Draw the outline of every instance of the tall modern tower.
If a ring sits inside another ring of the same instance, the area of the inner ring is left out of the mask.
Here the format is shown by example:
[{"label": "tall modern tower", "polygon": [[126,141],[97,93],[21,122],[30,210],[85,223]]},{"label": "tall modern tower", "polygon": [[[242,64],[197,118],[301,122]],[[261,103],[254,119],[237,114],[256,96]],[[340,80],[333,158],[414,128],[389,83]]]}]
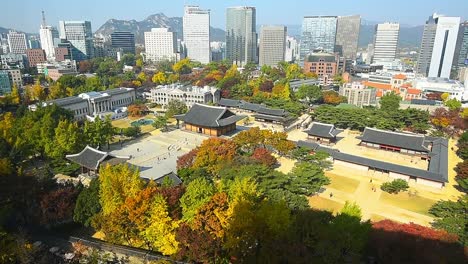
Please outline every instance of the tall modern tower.
[{"label": "tall modern tower", "polygon": [[206,64],[210,62],[211,55],[210,54],[210,11],[201,9],[197,6],[185,6],[183,21],[183,36],[187,55],[190,59]]},{"label": "tall modern tower", "polygon": [[433,14],[426,22],[424,29],[420,48],[418,58],[417,65],[416,69],[417,73],[424,74],[422,75],[427,76],[429,72],[430,63],[431,63],[432,54],[437,26],[436,22],[437,14]]},{"label": "tall modern tower", "polygon": [[326,52],[333,53],[335,49],[335,45],[337,24],[337,16],[307,16],[303,18],[302,31],[302,37],[300,47],[300,60],[302,61],[310,54],[316,49],[322,49]]},{"label": "tall modern tower", "polygon": [[249,62],[257,63],[257,44],[256,21],[256,11],[255,7],[232,7],[227,9],[226,36],[226,59],[241,67],[244,66]]},{"label": "tall modern tower", "polygon": [[40,40],[42,49],[45,51],[47,59],[50,60],[54,60],[55,58],[55,52],[54,48],[58,42],[59,36],[59,34],[56,28],[47,25],[46,23],[44,11],[42,11],[42,21],[41,26],[39,31],[40,35]]},{"label": "tall modern tower", "polygon": [[71,56],[73,60],[80,61],[89,59],[93,57],[93,34],[91,28],[91,22],[87,21],[59,21],[60,29],[60,39],[66,39],[71,45]]},{"label": "tall modern tower", "polygon": [[398,44],[400,24],[396,23],[384,23],[376,25],[376,31],[374,39],[374,50],[373,54],[372,63],[387,62],[395,61]]},{"label": "tall modern tower", "polygon": [[433,14],[426,23],[424,30],[420,53],[418,61],[417,71],[430,77],[436,77],[449,78],[454,60],[457,43],[458,34],[460,26],[460,17],[447,17],[436,14]]},{"label": "tall modern tower", "polygon": [[112,33],[111,34],[111,46],[114,48],[121,49],[124,53],[128,53],[135,54],[135,37],[133,33],[126,31],[117,31]]},{"label": "tall modern tower", "polygon": [[284,61],[285,57],[286,44],[287,30],[285,26],[262,26],[260,34],[259,57],[259,62],[260,66],[266,65],[271,66],[277,66],[278,62]]},{"label": "tall modern tower", "polygon": [[23,54],[27,53],[25,52],[28,47],[26,39],[26,35],[24,33],[20,33],[15,31],[10,31],[7,35],[9,48],[11,53],[19,54]]},{"label": "tall modern tower", "polygon": [[468,67],[468,21],[466,21],[462,23],[461,22],[460,26],[457,44],[455,51],[454,61],[453,62],[452,69],[452,73],[457,73],[460,67]]},{"label": "tall modern tower", "polygon": [[361,17],[358,15],[351,16],[342,16],[338,17],[337,22],[335,49],[335,52],[339,52],[343,56],[348,59],[356,60],[357,51],[358,47],[358,43],[361,21]]}]

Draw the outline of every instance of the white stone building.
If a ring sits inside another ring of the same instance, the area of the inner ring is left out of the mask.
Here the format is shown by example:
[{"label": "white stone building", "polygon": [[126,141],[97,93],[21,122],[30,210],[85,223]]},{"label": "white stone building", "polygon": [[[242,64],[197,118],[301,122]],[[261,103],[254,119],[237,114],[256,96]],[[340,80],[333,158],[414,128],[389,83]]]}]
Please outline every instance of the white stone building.
[{"label": "white stone building", "polygon": [[175,61],[178,59],[177,50],[177,33],[172,31],[167,28],[152,28],[150,32],[144,32],[145,46],[145,57],[147,61],[157,62],[163,60],[171,60]]},{"label": "white stone building", "polygon": [[100,92],[90,92],[81,94],[77,96],[68,97],[49,101],[43,103],[44,106],[55,104],[61,107],[72,111],[76,120],[94,119],[94,117],[102,117],[102,115],[111,115],[112,120],[126,116],[127,115],[122,115],[122,111],[136,100],[136,94],[134,89],[121,87],[121,88],[112,89]]},{"label": "white stone building", "polygon": [[150,93],[147,95],[147,99],[154,103],[161,105],[165,108],[171,100],[178,100],[183,102],[190,108],[197,103],[201,104],[216,103],[220,100],[220,90],[214,87],[205,86],[205,87],[190,86],[186,86],[181,84],[172,84],[170,85],[158,86],[152,89]]},{"label": "white stone building", "polygon": [[468,89],[460,82],[455,80],[451,80],[446,78],[417,78],[412,81],[412,86],[417,89],[422,90],[424,94],[431,93],[446,93],[450,94],[449,99],[456,99],[461,102],[468,100]]}]

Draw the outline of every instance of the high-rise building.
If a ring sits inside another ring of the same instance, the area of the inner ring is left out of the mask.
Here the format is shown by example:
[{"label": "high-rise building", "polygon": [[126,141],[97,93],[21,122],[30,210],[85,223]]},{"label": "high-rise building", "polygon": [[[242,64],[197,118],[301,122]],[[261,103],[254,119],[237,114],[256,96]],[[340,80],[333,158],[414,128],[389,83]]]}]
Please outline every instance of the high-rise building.
[{"label": "high-rise building", "polygon": [[424,27],[422,39],[420,48],[418,58],[416,69],[417,73],[423,74],[424,76],[428,76],[429,71],[434,43],[437,26],[436,22],[437,14],[433,14],[426,22]]},{"label": "high-rise building", "polygon": [[262,26],[260,34],[259,57],[259,62],[260,66],[266,65],[269,66],[277,66],[278,62],[284,61],[285,57],[286,44],[287,28],[284,26]]},{"label": "high-rise building", "polygon": [[374,38],[374,45],[373,52],[372,63],[376,64],[384,62],[390,62],[395,60],[398,45],[400,24],[396,23],[384,23],[376,25],[376,30]]},{"label": "high-rise building", "polygon": [[427,21],[425,26],[421,43],[420,53],[418,59],[417,72],[429,77],[436,77],[449,78],[454,60],[460,23],[460,17],[447,17],[437,14],[433,14]]},{"label": "high-rise building", "polygon": [[31,36],[28,40],[28,45],[29,49],[41,49],[41,45],[40,42],[35,36]]},{"label": "high-rise building", "polygon": [[455,51],[455,54],[452,67],[452,71],[453,73],[457,73],[460,68],[464,67],[468,67],[468,20],[460,24],[458,39]]},{"label": "high-rise building", "polygon": [[71,56],[73,60],[80,61],[89,59],[93,57],[93,35],[91,27],[91,22],[87,21],[59,21],[60,33],[60,39],[66,39],[71,45]]},{"label": "high-rise building", "polygon": [[256,11],[255,7],[231,7],[227,9],[226,16],[226,59],[241,67],[250,62],[257,63],[257,44],[256,21]]},{"label": "high-rise building", "polygon": [[337,25],[337,16],[307,16],[303,18],[302,31],[302,35],[300,47],[300,60],[303,61],[307,58],[308,55],[314,52],[314,50],[320,49],[326,52],[333,53],[335,50],[335,45]]},{"label": "high-rise building", "polygon": [[205,10],[201,9],[197,6],[185,6],[184,14],[183,19],[183,37],[185,46],[186,54],[190,59],[196,61],[206,64],[210,62],[211,55],[210,54],[210,10]]},{"label": "high-rise building", "polygon": [[135,54],[135,37],[133,33],[125,31],[118,31],[111,33],[111,44],[112,48],[114,48],[121,49],[123,53],[128,53]]},{"label": "high-rise building", "polygon": [[283,59],[287,62],[295,62],[297,59],[298,61],[299,53],[299,43],[297,39],[293,37],[287,36],[286,41],[285,59]]},{"label": "high-rise building", "polygon": [[59,34],[57,29],[51,26],[47,26],[45,18],[45,14],[43,10],[42,13],[42,21],[41,26],[39,31],[40,35],[40,40],[42,49],[45,51],[47,59],[52,60],[56,59],[55,58],[55,53],[54,48],[59,42]]},{"label": "high-rise building", "polygon": [[10,52],[9,49],[8,43],[8,39],[7,38],[2,36],[2,34],[0,34],[0,54],[6,54]]},{"label": "high-rise building", "polygon": [[11,93],[12,84],[11,84],[8,72],[5,70],[0,70],[0,96]]},{"label": "high-rise building", "polygon": [[178,59],[177,52],[177,33],[172,31],[167,28],[152,28],[150,32],[145,32],[144,34],[145,44],[146,60],[155,62],[163,60],[171,60],[175,61]]},{"label": "high-rise building", "polygon": [[18,54],[25,54],[27,47],[26,35],[24,33],[20,33],[15,31],[10,31],[7,35],[9,48],[11,53]]},{"label": "high-rise building", "polygon": [[357,52],[358,47],[358,43],[361,21],[361,17],[358,15],[354,15],[352,16],[342,16],[338,17],[337,22],[335,49],[335,52],[339,52],[341,56],[344,56],[345,58],[355,60]]}]

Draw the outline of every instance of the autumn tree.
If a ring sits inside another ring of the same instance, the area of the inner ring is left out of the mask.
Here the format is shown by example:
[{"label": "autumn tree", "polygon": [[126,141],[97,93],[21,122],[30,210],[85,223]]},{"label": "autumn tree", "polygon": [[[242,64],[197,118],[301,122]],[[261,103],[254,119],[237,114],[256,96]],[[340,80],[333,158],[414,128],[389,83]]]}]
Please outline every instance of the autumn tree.
[{"label": "autumn tree", "polygon": [[30,94],[32,98],[31,99],[39,101],[44,101],[47,97],[47,93],[46,95],[45,91],[41,86],[39,82],[36,82],[30,89]]},{"label": "autumn tree", "polygon": [[152,82],[156,84],[161,85],[167,84],[167,76],[164,72],[160,71],[156,73],[155,73],[152,78]]},{"label": "autumn tree", "polygon": [[436,217],[436,218],[432,224],[433,228],[442,229],[449,233],[458,235],[461,243],[465,245],[468,243],[468,234],[466,231],[466,227],[468,224],[468,220],[465,216],[468,209],[468,195],[464,195],[457,200],[459,201],[440,201],[435,204],[430,208],[429,212]]},{"label": "autumn tree", "polygon": [[173,70],[176,74],[187,74],[191,73],[192,69],[191,62],[189,58],[185,58],[175,63],[172,68]]},{"label": "autumn tree", "polygon": [[127,107],[127,110],[130,117],[140,117],[144,116],[147,112],[148,111],[147,107],[143,104],[132,104]]},{"label": "autumn tree", "polygon": [[225,139],[219,138],[211,138],[202,142],[202,143],[198,148],[198,152],[193,165],[194,168],[204,168],[213,175],[217,175],[221,167],[225,165],[225,163],[232,161],[236,154],[238,146],[233,141]]},{"label": "autumn tree", "polygon": [[270,167],[274,166],[277,162],[277,160],[267,149],[263,148],[256,148],[252,155],[252,158],[260,163]]},{"label": "autumn tree", "polygon": [[72,221],[73,217],[73,211],[75,207],[75,202],[78,195],[78,190],[73,187],[66,187],[51,191],[47,193],[42,197],[40,202],[41,212],[41,222],[48,226],[64,223]]},{"label": "autumn tree", "polygon": [[178,170],[190,168],[192,167],[195,161],[198,151],[197,149],[192,149],[191,151],[177,158],[177,168]]},{"label": "autumn tree", "polygon": [[50,157],[57,158],[64,158],[66,154],[76,153],[83,148],[83,138],[82,133],[76,122],[72,122],[67,120],[60,120],[55,130],[55,134],[54,141],[51,142],[51,144],[46,145],[46,152]]},{"label": "autumn tree", "polygon": [[137,194],[142,189],[142,182],[139,175],[139,171],[126,164],[123,164],[111,166],[107,164],[99,170],[100,185],[99,188],[99,198],[103,214],[106,215],[112,212],[122,205],[127,197],[131,197]]},{"label": "autumn tree", "polygon": [[324,91],[322,92],[322,96],[324,103],[333,105],[337,105],[343,102],[343,98],[336,92],[334,91],[329,90],[331,91]]},{"label": "autumn tree", "polygon": [[13,86],[10,94],[9,95],[11,102],[14,105],[19,105],[21,101],[21,97],[17,86],[15,85],[17,84],[13,84]]}]

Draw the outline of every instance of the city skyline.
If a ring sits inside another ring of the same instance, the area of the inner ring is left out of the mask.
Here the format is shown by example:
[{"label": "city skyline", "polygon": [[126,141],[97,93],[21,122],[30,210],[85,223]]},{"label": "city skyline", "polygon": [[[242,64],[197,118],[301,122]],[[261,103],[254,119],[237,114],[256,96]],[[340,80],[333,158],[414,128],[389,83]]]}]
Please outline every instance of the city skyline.
[{"label": "city skyline", "polygon": [[[264,1],[243,1],[237,0],[217,2],[207,0],[187,1],[178,0],[174,1],[157,3],[147,0],[140,1],[137,6],[133,2],[123,1],[113,2],[83,0],[71,7],[62,5],[58,0],[50,0],[38,2],[26,1],[8,1],[3,4],[7,12],[0,17],[0,27],[10,28],[29,33],[38,33],[41,22],[41,10],[45,11],[48,25],[57,26],[59,20],[87,20],[93,23],[94,32],[109,19],[129,20],[134,19],[138,21],[145,20],[150,14],[163,13],[169,17],[183,17],[184,5],[199,5],[211,10],[211,26],[218,28],[225,29],[225,16],[226,8],[236,6],[254,6],[257,10],[257,25],[301,25],[303,16],[320,15],[335,15],[339,16],[352,15],[360,15],[364,21],[387,22],[397,22],[403,25],[424,25],[428,15],[435,12],[449,16],[459,16],[464,20],[468,19],[464,10],[468,10],[468,3],[455,0],[449,0],[442,5],[436,0],[426,1],[418,0],[409,2],[400,0],[395,1],[384,9],[375,7],[375,2],[368,0],[360,0],[359,3],[348,1],[339,1],[340,3],[313,5],[304,0],[294,0],[278,9]],[[402,4],[409,8],[401,8]],[[414,14],[414,10],[418,10],[418,14]],[[145,12],[141,12],[143,5]],[[19,22],[18,17],[23,17]]]}]

